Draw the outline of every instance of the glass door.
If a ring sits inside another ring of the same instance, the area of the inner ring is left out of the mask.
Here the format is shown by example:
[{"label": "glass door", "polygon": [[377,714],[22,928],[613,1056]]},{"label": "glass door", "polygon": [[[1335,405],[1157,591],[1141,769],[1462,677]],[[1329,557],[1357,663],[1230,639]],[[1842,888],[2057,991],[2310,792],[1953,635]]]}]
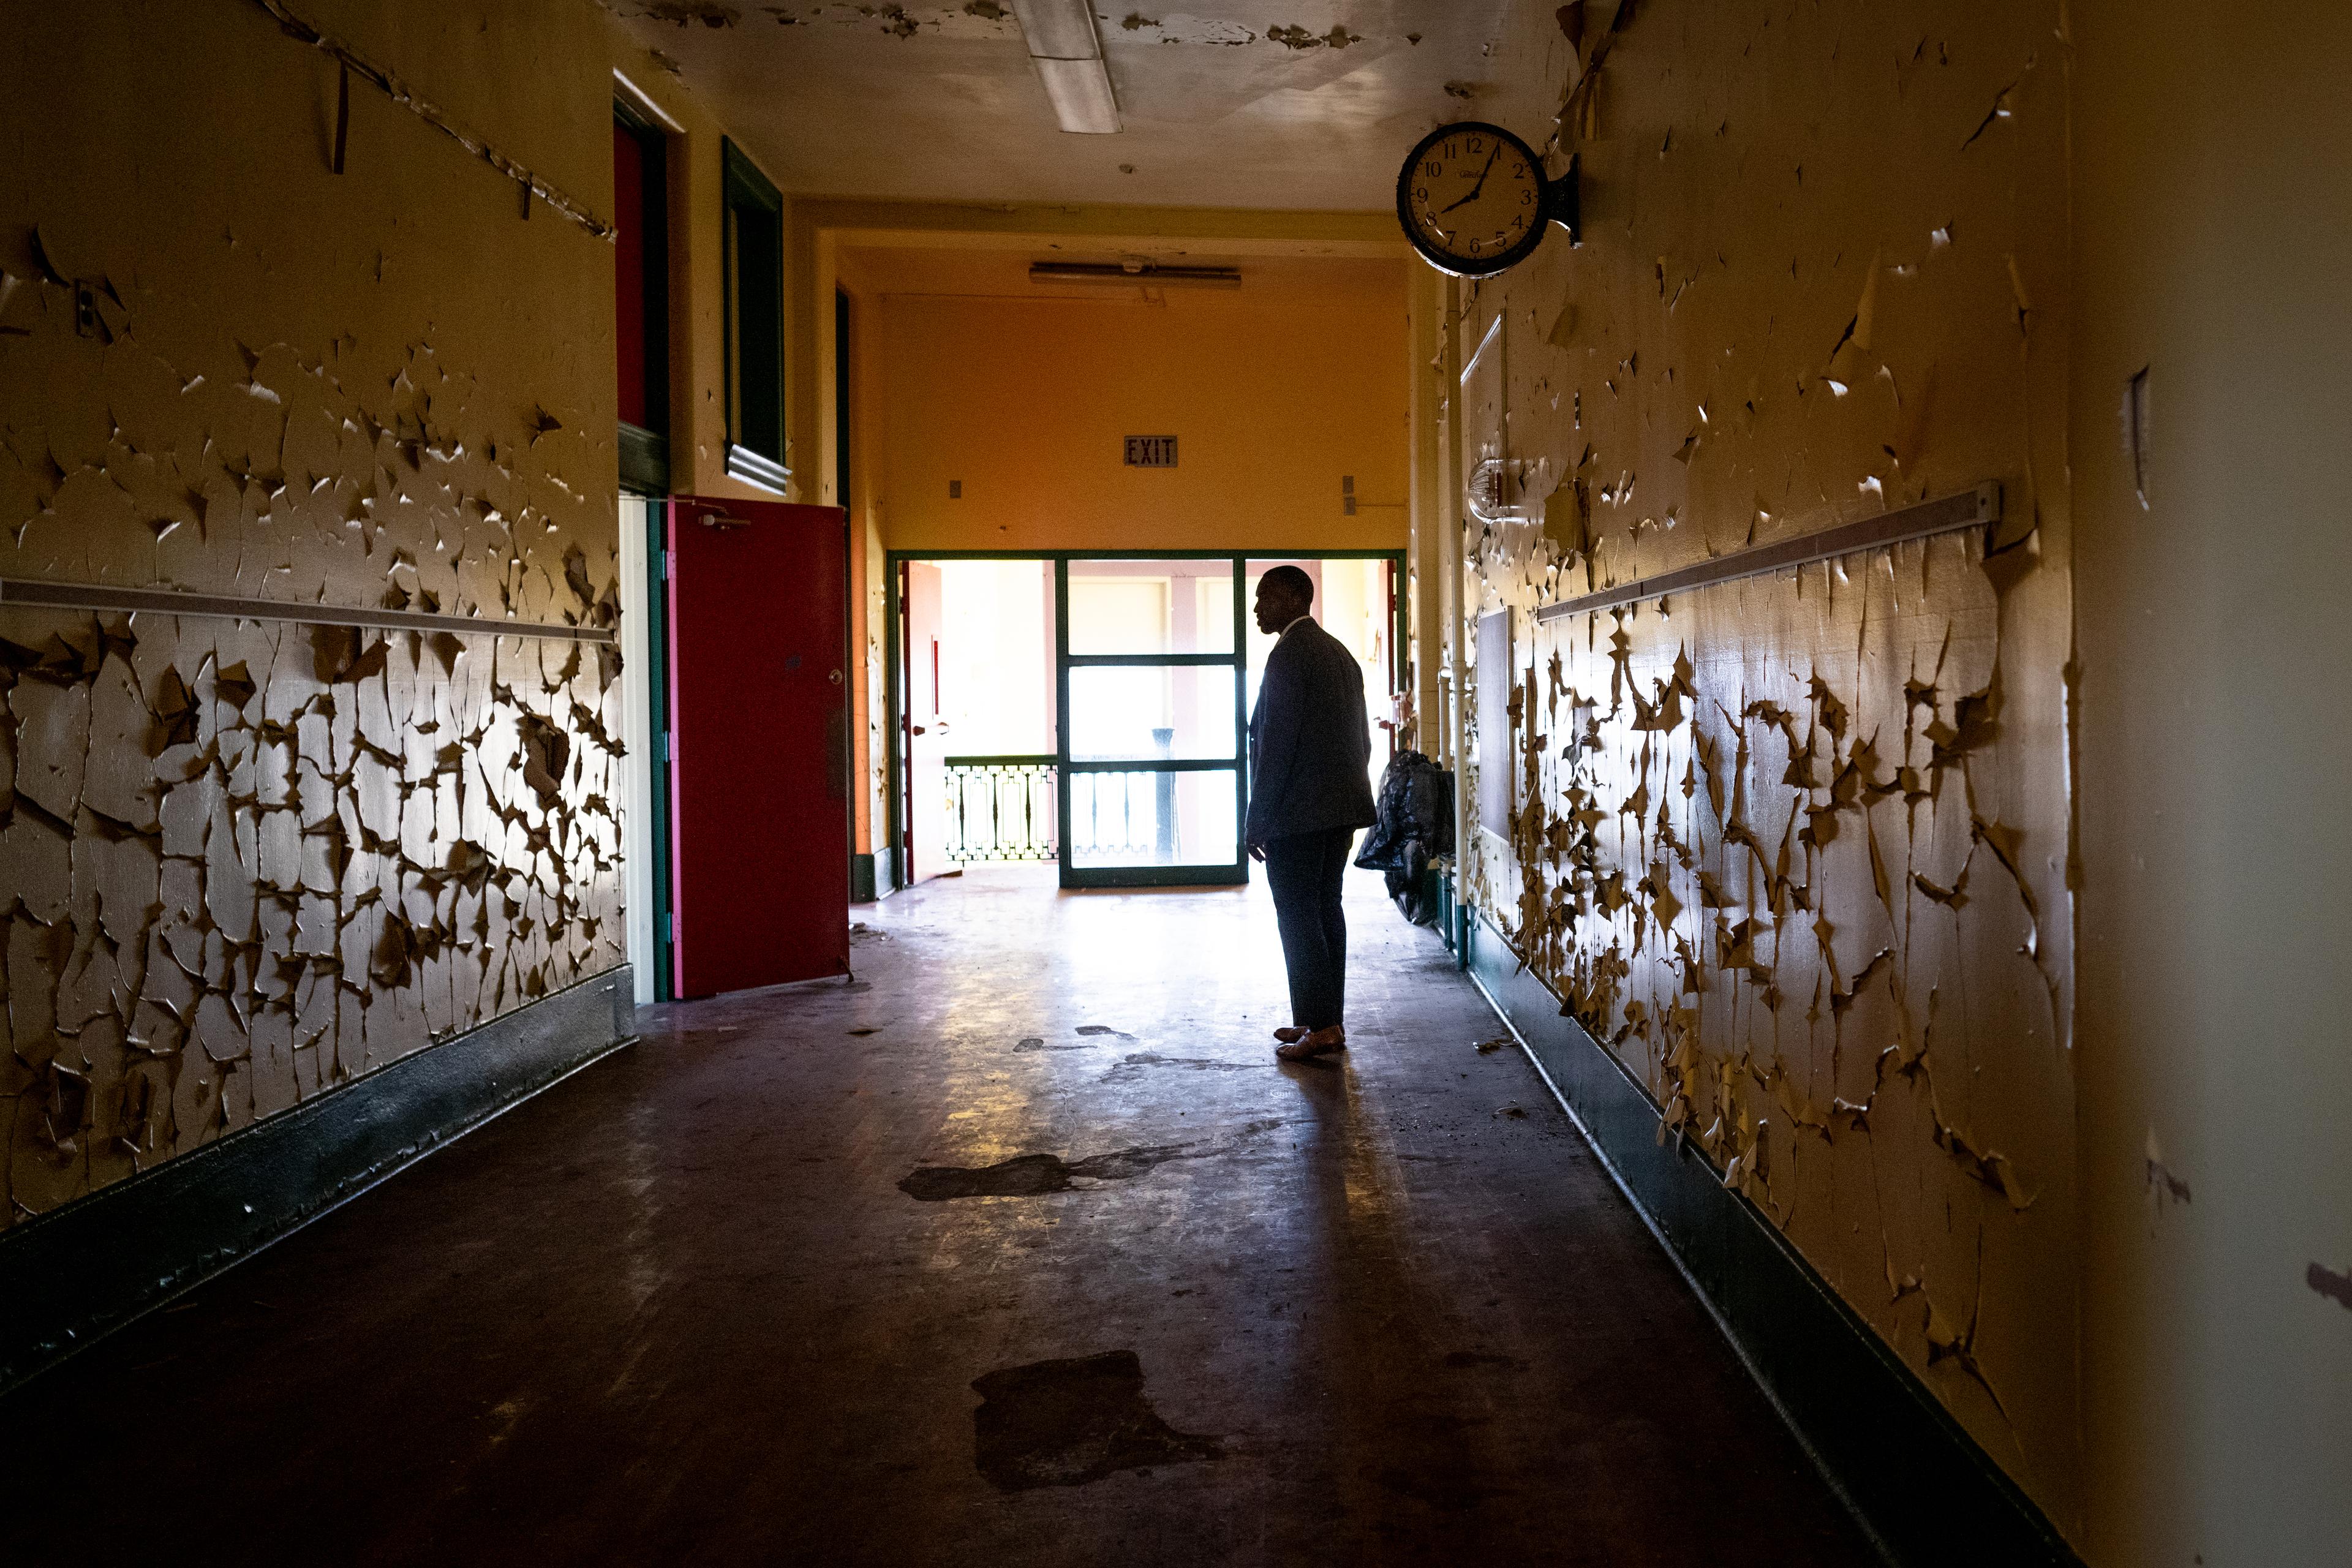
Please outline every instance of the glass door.
[{"label": "glass door", "polygon": [[1239,834],[1244,805],[1244,608],[1240,560],[1232,557],[1140,559],[1097,557],[1058,561],[1056,595],[1062,886],[1069,887],[1235,884],[1248,879]]}]

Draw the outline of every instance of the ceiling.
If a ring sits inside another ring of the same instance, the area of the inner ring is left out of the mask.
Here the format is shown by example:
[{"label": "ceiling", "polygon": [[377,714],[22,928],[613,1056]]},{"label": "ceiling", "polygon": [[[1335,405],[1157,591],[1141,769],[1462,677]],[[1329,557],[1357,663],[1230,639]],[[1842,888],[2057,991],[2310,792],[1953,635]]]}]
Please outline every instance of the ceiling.
[{"label": "ceiling", "polygon": [[1496,113],[1490,49],[1514,0],[1182,0],[1182,10],[1141,0],[1097,0],[1097,26],[1126,129],[1112,136],[1062,133],[1033,68],[1013,0],[907,4],[851,0],[602,0],[789,193],[897,199],[1376,211],[1391,206],[1399,162],[1418,136],[1439,122]]}]

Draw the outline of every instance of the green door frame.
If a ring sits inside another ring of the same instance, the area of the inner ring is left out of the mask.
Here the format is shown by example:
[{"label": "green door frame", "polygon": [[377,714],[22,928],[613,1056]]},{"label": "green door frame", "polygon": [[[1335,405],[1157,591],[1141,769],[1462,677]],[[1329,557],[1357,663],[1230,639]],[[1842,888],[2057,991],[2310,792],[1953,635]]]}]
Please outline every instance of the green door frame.
[{"label": "green door frame", "polygon": [[670,818],[667,578],[669,500],[662,495],[647,493],[646,531],[647,611],[646,678],[652,783],[648,803],[648,838],[654,907],[651,919],[654,997],[657,1003],[673,1000],[672,889],[670,880]]},{"label": "green door frame", "polygon": [[[1228,560],[1235,563],[1236,624],[1234,656],[1090,656],[1082,661],[1159,665],[1235,663],[1238,687],[1246,675],[1246,563],[1252,561],[1384,560],[1393,566],[1391,689],[1407,689],[1409,623],[1405,550],[1379,548],[1286,550],[1249,547],[1234,549],[1027,550],[891,549],[885,552],[885,689],[887,719],[884,763],[887,770],[887,809],[888,841],[897,850],[903,834],[902,749],[905,690],[901,641],[901,567],[907,563],[983,560],[1034,561],[1055,565],[1057,697],[1055,753],[1066,769],[1067,682],[1061,658],[1066,647],[1066,568],[1071,560]],[[1248,771],[1246,713],[1239,714],[1236,758],[1157,764],[1168,771],[1201,771],[1234,766],[1238,775],[1237,823],[1246,820]],[[1121,868],[1122,871],[1180,873],[1115,885],[1150,886],[1204,885],[1195,868]],[[1061,773],[1055,783],[1063,857],[1068,854],[1067,793]],[[893,853],[892,887],[908,886],[906,857]],[[1146,771],[1113,763],[1088,771]],[[1063,886],[1114,885],[1071,881],[1066,864]],[[1248,879],[1245,851],[1240,863],[1239,882]]]}]

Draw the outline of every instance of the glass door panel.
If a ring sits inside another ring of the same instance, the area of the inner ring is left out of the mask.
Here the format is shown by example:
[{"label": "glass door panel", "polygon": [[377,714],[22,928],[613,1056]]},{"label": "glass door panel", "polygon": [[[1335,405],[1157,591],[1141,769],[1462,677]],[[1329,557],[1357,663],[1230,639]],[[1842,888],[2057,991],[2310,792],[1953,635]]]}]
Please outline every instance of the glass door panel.
[{"label": "glass door panel", "polygon": [[1063,885],[1126,886],[1245,881],[1246,870],[1238,837],[1243,787],[1241,694],[1246,651],[1241,645],[1240,562],[1233,558],[1068,559],[1059,564],[1059,689]]},{"label": "glass door panel", "polygon": [[1234,717],[1238,673],[1228,664],[1206,666],[1080,666],[1071,669],[1068,715],[1071,759],[1075,762],[1235,759],[1237,738]]},{"label": "glass door panel", "polygon": [[1066,842],[1069,865],[1078,869],[1181,867],[1225,868],[1239,861],[1236,769],[1191,770],[1086,771],[1070,775],[1071,828]]},{"label": "glass door panel", "polygon": [[1076,656],[1230,655],[1234,650],[1234,619],[1232,602],[1236,563],[1230,559],[1171,559],[1163,560],[1074,560],[1067,563],[1069,643],[1066,652]]}]

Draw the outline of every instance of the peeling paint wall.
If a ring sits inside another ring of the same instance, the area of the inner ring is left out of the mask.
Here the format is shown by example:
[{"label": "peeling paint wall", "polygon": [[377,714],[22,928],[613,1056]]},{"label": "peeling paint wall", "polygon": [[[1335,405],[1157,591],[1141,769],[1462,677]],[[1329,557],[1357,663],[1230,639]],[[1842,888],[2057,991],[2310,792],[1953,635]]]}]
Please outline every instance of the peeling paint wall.
[{"label": "peeling paint wall", "polygon": [[[1497,117],[1534,142],[1580,152],[1587,173],[1584,247],[1554,240],[1503,279],[1461,289],[1451,420],[1465,491],[1465,615],[1515,612],[1508,679],[1462,672],[1476,764],[1510,769],[1508,836],[1474,835],[1472,897],[1659,1103],[1663,1127],[1757,1205],[2063,1529],[2082,1520],[2066,676],[2071,638],[2066,464],[2066,75],[2056,0],[1974,6],[1749,4],[1519,7],[1495,56],[1507,64]],[[1537,623],[1539,606],[1990,481],[2004,488],[2005,522],[1604,612]]]},{"label": "peeling paint wall", "polygon": [[[611,247],[502,168],[609,217],[611,48],[597,14],[578,4],[368,5],[324,0],[290,10],[389,71],[498,156],[474,152],[353,74],[341,174],[333,173],[340,71],[257,3],[186,7],[125,1],[15,15],[0,54],[0,578],[257,601],[234,616],[48,609],[0,600],[0,891],[5,898],[6,1223],[36,1215],[620,963],[618,714]],[[339,610],[387,616],[375,627],[320,624]],[[482,617],[484,629],[436,625],[420,617]],[[544,626],[546,635],[501,635],[499,622]]]}]

